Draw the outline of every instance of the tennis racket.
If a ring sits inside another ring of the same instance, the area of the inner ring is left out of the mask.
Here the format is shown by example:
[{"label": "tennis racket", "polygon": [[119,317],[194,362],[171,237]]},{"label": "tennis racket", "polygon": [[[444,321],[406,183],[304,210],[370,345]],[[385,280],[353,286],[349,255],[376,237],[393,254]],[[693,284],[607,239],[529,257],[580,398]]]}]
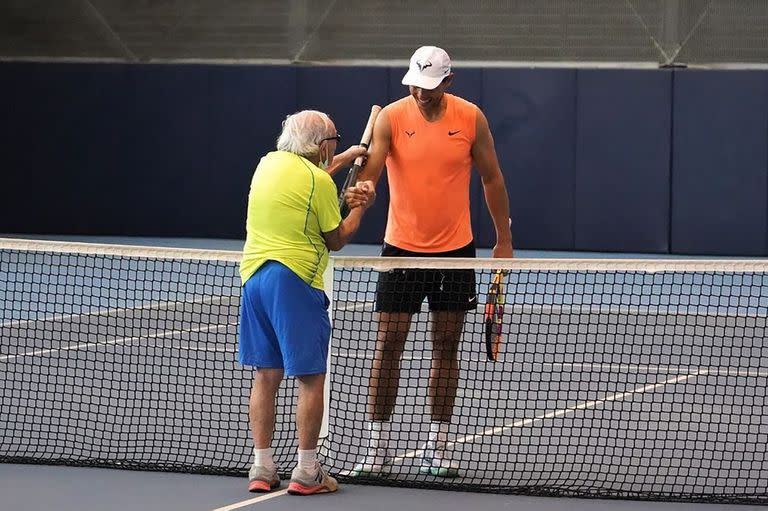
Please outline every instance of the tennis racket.
[{"label": "tennis racket", "polygon": [[[364,156],[358,156],[355,160],[348,172],[343,186],[339,195],[339,207],[343,218],[348,214],[348,207],[345,200],[345,193],[348,188],[355,185],[357,180],[357,176],[362,167],[364,160]],[[368,149],[372,136],[374,124],[377,117],[382,108],[377,105],[373,105],[359,145]]]},{"label": "tennis racket", "polygon": [[492,361],[496,361],[500,350],[504,308],[504,284],[503,280],[505,272],[497,269],[490,285],[485,306],[485,341],[488,360]]}]

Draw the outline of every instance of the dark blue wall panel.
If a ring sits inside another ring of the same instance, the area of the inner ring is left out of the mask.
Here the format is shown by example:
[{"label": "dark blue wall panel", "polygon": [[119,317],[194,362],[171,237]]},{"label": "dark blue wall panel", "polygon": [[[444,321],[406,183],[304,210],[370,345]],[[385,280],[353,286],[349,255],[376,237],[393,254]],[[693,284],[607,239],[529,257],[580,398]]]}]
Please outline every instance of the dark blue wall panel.
[{"label": "dark blue wall panel", "polygon": [[[572,250],[574,246],[573,223],[573,205],[576,112],[576,71],[560,69],[489,69],[484,72],[483,89],[483,105],[494,139],[501,168],[504,174],[510,201],[514,245],[519,248]],[[477,217],[482,231],[495,243],[495,232],[487,208],[482,208]]]},{"label": "dark blue wall panel", "polygon": [[[273,149],[284,116],[305,107],[325,110],[333,117],[344,137],[342,149],[358,141],[373,102],[383,105],[408,93],[400,83],[405,68],[254,66],[1,63],[0,93],[4,99],[0,120],[2,184],[0,206],[0,232],[161,236],[243,237],[249,179],[260,157]],[[504,69],[458,68],[450,92],[477,103],[488,118],[509,191],[515,248],[702,254],[768,255],[768,71]],[[382,239],[388,201],[386,176],[379,186],[379,201],[367,216],[355,241],[379,244]],[[477,174],[471,188],[474,233],[478,247],[490,247],[495,239]]]},{"label": "dark blue wall panel", "polygon": [[211,151],[210,122],[209,69],[205,66],[170,65],[166,66],[145,65],[133,67],[131,74],[131,94],[126,99],[131,108],[131,127],[126,135],[133,149],[128,159],[129,169],[125,186],[132,203],[127,218],[135,230],[150,236],[208,236],[217,234],[209,231],[207,217],[216,206],[209,202],[208,190],[212,184],[209,168]]},{"label": "dark blue wall panel", "polygon": [[768,187],[768,73],[751,71],[691,71],[676,72],[674,92],[674,129],[672,235],[672,251],[677,253],[767,255],[766,194]]},{"label": "dark blue wall panel", "polygon": [[205,203],[211,206],[206,213],[207,230],[213,237],[241,238],[245,236],[245,218],[250,181],[261,156],[274,149],[285,116],[297,110],[296,91],[296,69],[284,66],[217,66],[210,69],[209,79],[211,108],[209,125],[210,147],[209,184]]},{"label": "dark blue wall panel", "polygon": [[617,70],[579,70],[577,76],[577,145],[575,203],[575,246],[576,250],[634,252],[667,252],[669,243],[670,141],[671,117],[671,71]]},{"label": "dark blue wall panel", "polygon": [[9,64],[3,64],[4,76],[0,88],[5,106],[5,114],[0,122],[4,127],[0,166],[3,178],[0,214],[2,232],[64,233],[118,232],[117,225],[127,212],[119,209],[124,192],[120,178],[126,171],[124,158],[129,142],[124,138],[128,107],[125,101],[126,68],[120,65],[94,66],[79,64]]}]

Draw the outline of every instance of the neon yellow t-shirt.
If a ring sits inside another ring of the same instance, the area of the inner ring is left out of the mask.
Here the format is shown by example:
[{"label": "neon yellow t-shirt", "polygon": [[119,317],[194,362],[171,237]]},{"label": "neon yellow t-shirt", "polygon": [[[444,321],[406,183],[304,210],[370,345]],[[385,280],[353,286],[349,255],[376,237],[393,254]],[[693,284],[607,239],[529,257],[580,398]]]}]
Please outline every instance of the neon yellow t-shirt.
[{"label": "neon yellow t-shirt", "polygon": [[269,153],[262,158],[253,175],[249,194],[246,227],[247,234],[240,271],[243,284],[256,272],[261,265],[270,260],[278,261],[289,268],[312,287],[323,290],[323,273],[327,265],[329,255],[322,233],[336,229],[341,222],[336,186],[329,174],[302,157],[288,152],[276,151]]}]

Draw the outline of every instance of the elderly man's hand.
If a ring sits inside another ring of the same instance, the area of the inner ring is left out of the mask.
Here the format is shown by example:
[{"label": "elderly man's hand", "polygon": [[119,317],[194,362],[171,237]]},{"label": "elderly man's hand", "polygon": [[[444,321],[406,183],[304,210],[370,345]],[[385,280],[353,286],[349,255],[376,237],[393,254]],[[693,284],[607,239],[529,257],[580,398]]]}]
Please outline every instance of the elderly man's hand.
[{"label": "elderly man's hand", "polygon": [[361,207],[364,209],[368,209],[375,201],[376,196],[375,187],[372,181],[362,181],[353,186],[348,188],[345,194],[345,200],[350,209]]},{"label": "elderly man's hand", "polygon": [[364,147],[359,145],[355,145],[350,147],[346,150],[334,156],[333,161],[333,166],[338,167],[344,167],[351,166],[352,162],[359,156],[367,156],[367,149]]}]

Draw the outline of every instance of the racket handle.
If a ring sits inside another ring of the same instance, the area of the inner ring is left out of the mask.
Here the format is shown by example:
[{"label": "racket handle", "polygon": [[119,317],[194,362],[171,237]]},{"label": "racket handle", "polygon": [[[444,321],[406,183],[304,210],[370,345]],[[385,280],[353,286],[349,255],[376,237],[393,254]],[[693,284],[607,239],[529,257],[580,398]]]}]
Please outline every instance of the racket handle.
[{"label": "racket handle", "polygon": [[[377,117],[382,108],[378,105],[373,105],[362,136],[360,141],[360,145],[368,149],[372,138],[373,130],[375,123]],[[364,156],[360,156],[355,159],[354,164],[357,168],[362,167]]]},{"label": "racket handle", "polygon": [[346,203],[345,196],[345,191],[356,183],[360,167],[356,162],[348,173],[339,196],[339,207],[341,212],[341,216],[345,217],[348,212],[348,207]]},{"label": "racket handle", "polygon": [[[353,165],[349,170],[343,186],[339,195],[339,208],[343,219],[348,213],[348,207],[345,198],[345,193],[348,188],[356,184],[358,174],[362,167],[364,160],[364,156],[358,156],[354,161]],[[359,144],[368,150],[372,138],[373,130],[377,116],[382,109],[379,105],[373,105]]]}]

